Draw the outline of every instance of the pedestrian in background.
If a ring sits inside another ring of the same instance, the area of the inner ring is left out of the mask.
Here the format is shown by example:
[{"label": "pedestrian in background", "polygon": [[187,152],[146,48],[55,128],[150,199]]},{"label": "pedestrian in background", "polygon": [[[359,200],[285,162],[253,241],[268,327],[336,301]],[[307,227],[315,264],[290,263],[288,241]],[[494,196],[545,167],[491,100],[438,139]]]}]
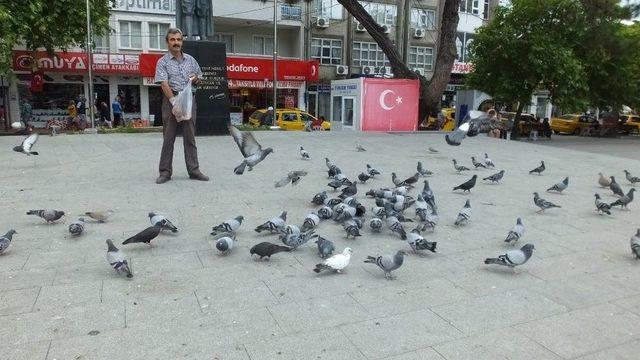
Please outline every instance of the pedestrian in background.
[{"label": "pedestrian in background", "polygon": [[113,119],[113,124],[116,128],[117,127],[124,123],[122,123],[122,107],[120,103],[120,97],[116,96],[112,104],[112,109],[114,118]]}]

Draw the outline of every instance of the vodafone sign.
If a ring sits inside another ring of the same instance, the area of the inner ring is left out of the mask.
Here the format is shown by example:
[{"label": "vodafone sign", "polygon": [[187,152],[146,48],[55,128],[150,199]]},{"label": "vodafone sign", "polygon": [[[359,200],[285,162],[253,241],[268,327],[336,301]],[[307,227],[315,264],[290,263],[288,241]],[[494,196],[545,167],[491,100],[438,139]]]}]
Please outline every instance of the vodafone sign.
[{"label": "vodafone sign", "polygon": [[238,73],[259,73],[259,67],[257,66],[246,66],[243,64],[229,64],[231,65],[227,65],[227,73],[235,72]]}]

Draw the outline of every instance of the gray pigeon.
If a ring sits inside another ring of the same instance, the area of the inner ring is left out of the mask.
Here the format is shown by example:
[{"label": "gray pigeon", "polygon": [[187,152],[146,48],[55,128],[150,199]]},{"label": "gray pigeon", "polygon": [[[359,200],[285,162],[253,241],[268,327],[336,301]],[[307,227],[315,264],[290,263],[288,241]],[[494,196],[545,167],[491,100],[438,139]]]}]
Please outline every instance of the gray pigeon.
[{"label": "gray pigeon", "polygon": [[270,148],[262,149],[262,146],[256,141],[251,132],[246,131],[242,132],[229,123],[228,124],[228,128],[231,135],[238,146],[244,158],[241,164],[234,168],[234,173],[241,176],[244,172],[247,165],[250,171],[259,163],[265,159],[274,149]]},{"label": "gray pigeon", "polygon": [[387,225],[392,232],[397,233],[400,235],[403,240],[407,239],[407,235],[405,230],[402,224],[396,216],[387,216],[386,221]]},{"label": "gray pigeon", "polygon": [[429,212],[429,206],[425,200],[423,199],[422,194],[419,194],[417,199],[415,203],[415,212],[416,216],[421,220],[419,221],[425,221]]},{"label": "gray pigeon", "polygon": [[464,207],[461,209],[454,223],[454,225],[458,226],[466,224],[470,219],[471,213],[470,200],[466,200]]},{"label": "gray pigeon", "polygon": [[381,174],[377,169],[373,168],[370,164],[366,164],[367,170],[367,172],[373,179],[376,175],[380,175]]},{"label": "gray pigeon", "polygon": [[362,184],[367,183],[365,182],[371,178],[371,176],[367,174],[366,174],[363,172],[362,172],[358,175],[358,179]]},{"label": "gray pigeon", "polygon": [[0,255],[2,255],[7,249],[10,245],[12,240],[12,236],[17,233],[15,230],[11,229],[4,236],[0,237]]},{"label": "gray pigeon", "polygon": [[323,205],[325,200],[327,199],[327,195],[326,191],[322,191],[316,194],[315,194],[311,202],[314,204],[319,205]]},{"label": "gray pigeon", "polygon": [[430,171],[423,167],[423,166],[422,162],[418,161],[417,166],[417,172],[423,177],[433,175],[433,172]]},{"label": "gray pigeon", "polygon": [[250,256],[257,255],[261,260],[266,256],[269,260],[272,255],[277,253],[284,252],[290,252],[292,249],[288,247],[268,242],[262,242],[255,245],[250,249]]},{"label": "gray pigeon", "polygon": [[333,242],[321,236],[317,236],[317,238],[315,242],[317,245],[318,250],[319,254],[322,259],[325,259],[331,256],[335,250],[335,246],[334,246]]},{"label": "gray pigeon", "polygon": [[122,244],[124,245],[132,243],[148,243],[151,247],[151,241],[158,236],[162,229],[161,223],[158,223],[153,226],[149,227],[133,236],[125,240]]},{"label": "gray pigeon", "polygon": [[525,229],[523,224],[521,218],[517,218],[517,222],[515,226],[513,228],[508,234],[504,242],[511,243],[515,244],[524,234]]},{"label": "gray pigeon", "polygon": [[611,182],[612,181],[608,178],[610,177],[605,177],[601,172],[597,174],[599,175],[599,177],[598,182],[600,186],[604,188],[608,188],[610,186]]},{"label": "gray pigeon", "polygon": [[620,196],[620,197],[624,196],[624,194],[621,187],[620,186],[616,181],[614,176],[610,176],[611,182],[609,186],[609,187],[614,194]]},{"label": "gray pigeon", "polygon": [[55,210],[49,209],[51,210],[30,210],[25,214],[30,215],[35,215],[42,218],[43,219],[48,223],[52,223],[58,220],[63,216],[66,215],[64,211]]},{"label": "gray pigeon", "polygon": [[382,226],[383,224],[381,219],[377,217],[372,217],[369,223],[370,228],[375,232],[381,232]]},{"label": "gray pigeon", "polygon": [[73,236],[77,236],[81,235],[84,230],[85,222],[84,223],[84,218],[80,218],[76,221],[72,222],[69,226],[69,231]]},{"label": "gray pigeon", "polygon": [[632,202],[634,198],[634,196],[635,188],[631,188],[628,193],[620,198],[614,202],[610,204],[611,207],[616,206],[621,206],[621,208],[629,209],[627,208],[628,204]]},{"label": "gray pigeon", "polygon": [[330,168],[335,167],[335,163],[334,165],[333,162],[329,159],[325,157],[325,163],[328,169],[332,169]]},{"label": "gray pigeon", "polygon": [[425,229],[429,229],[432,231],[436,230],[435,229],[435,227],[438,223],[439,219],[439,217],[436,210],[432,209],[431,208],[431,212],[427,214],[427,216],[423,223]]},{"label": "gray pigeon", "polygon": [[539,213],[543,213],[546,209],[557,208],[561,208],[561,206],[552,203],[540,197],[538,193],[534,191],[534,204],[541,209],[536,212]]},{"label": "gray pigeon", "polygon": [[244,219],[244,216],[238,216],[233,219],[227,220],[220,224],[216,226],[212,227],[211,235],[217,235],[218,233],[227,232],[233,234],[236,232],[241,225]]},{"label": "gray pigeon", "polygon": [[162,230],[169,230],[174,233],[178,232],[178,228],[168,219],[165,216],[151,212],[148,215],[151,225],[154,225],[159,224],[162,228]]},{"label": "gray pigeon", "polygon": [[306,176],[308,172],[304,171],[292,171],[287,174],[287,175],[283,177],[275,183],[275,188],[283,187],[290,183],[295,186],[300,180],[302,176]]},{"label": "gray pigeon", "polygon": [[605,213],[609,215],[611,215],[611,205],[601,200],[600,194],[596,193],[595,196],[595,202],[596,210],[597,210],[599,214]]},{"label": "gray pigeon", "polygon": [[640,229],[638,229],[635,235],[631,237],[630,241],[631,251],[636,257],[636,261],[640,259]]},{"label": "gray pigeon", "polygon": [[356,150],[359,152],[366,152],[366,149],[363,147],[358,143],[356,145]]},{"label": "gray pigeon", "polygon": [[414,253],[418,253],[423,250],[428,250],[435,253],[436,252],[437,242],[429,242],[420,234],[420,230],[418,228],[414,228],[407,236],[407,242],[411,248]]},{"label": "gray pigeon", "polygon": [[484,181],[489,180],[493,183],[499,183],[499,182],[503,177],[505,173],[505,171],[503,170],[499,171],[499,172],[484,178],[483,179]]},{"label": "gray pigeon", "polygon": [[283,229],[281,232],[280,239],[284,244],[288,246],[294,250],[308,242],[314,235],[315,230],[311,229],[300,233],[287,234]]},{"label": "gray pigeon", "polygon": [[106,259],[110,266],[114,268],[118,273],[124,273],[128,278],[132,278],[133,275],[130,269],[127,261],[123,252],[118,249],[113,243],[111,239],[107,239],[106,242],[108,246],[106,255]]},{"label": "gray pigeon", "polygon": [[453,163],[455,170],[459,173],[463,171],[469,171],[470,169],[464,166],[460,165],[458,165],[456,160],[454,159],[453,158]]},{"label": "gray pigeon", "polygon": [[437,207],[435,203],[435,197],[433,192],[430,187],[429,183],[426,179],[424,182],[424,186],[421,194],[423,198],[431,208],[432,210],[437,211]]},{"label": "gray pigeon", "polygon": [[471,179],[457,186],[453,187],[453,191],[460,189],[462,189],[464,194],[465,191],[466,192],[470,192],[471,189],[475,186],[477,179],[477,175],[474,174]]},{"label": "gray pigeon", "polygon": [[540,175],[546,169],[544,161],[541,161],[541,165],[529,171],[529,174],[537,173]]},{"label": "gray pigeon", "polygon": [[301,230],[305,231],[316,228],[319,224],[320,222],[320,218],[316,213],[312,212],[307,215],[303,223]]},{"label": "gray pigeon", "polygon": [[489,158],[487,153],[485,153],[484,156],[484,161],[486,166],[488,167],[495,168],[495,166],[491,159]]},{"label": "gray pigeon", "polygon": [[395,186],[399,187],[402,186],[406,186],[410,188],[412,188],[412,185],[416,183],[419,179],[421,177],[420,173],[416,172],[414,175],[404,180],[398,185]]},{"label": "gray pigeon", "polygon": [[255,231],[259,233],[263,231],[268,231],[272,233],[277,232],[285,226],[286,217],[288,212],[284,211],[277,217],[275,217],[268,221],[262,224],[255,228]]},{"label": "gray pigeon", "polygon": [[300,154],[302,159],[310,159],[309,153],[301,146],[300,149]]},{"label": "gray pigeon", "polygon": [[317,213],[319,218],[322,219],[326,220],[327,219],[331,219],[333,216],[333,211],[330,207],[326,206],[324,206],[318,210]]},{"label": "gray pigeon", "polygon": [[332,199],[327,199],[325,200],[324,205],[332,208],[338,204],[342,203],[343,201],[342,199],[338,198],[330,198]]},{"label": "gray pigeon", "polygon": [[360,232],[359,231],[360,227],[358,223],[353,219],[349,219],[343,223],[343,228],[345,231],[347,235],[347,240],[350,236],[354,238],[361,236]]},{"label": "gray pigeon", "polygon": [[402,182],[397,176],[395,172],[392,172],[392,181],[395,187],[400,186]]},{"label": "gray pigeon", "polygon": [[569,180],[568,177],[565,177],[562,182],[557,183],[551,187],[547,189],[547,192],[552,191],[554,191],[560,193],[568,187]]},{"label": "gray pigeon", "polygon": [[385,278],[389,280],[393,278],[391,272],[401,267],[403,263],[406,253],[400,249],[395,255],[386,255],[375,257],[371,256],[367,256],[367,260],[363,262],[368,263],[376,264],[379,268],[383,270]]},{"label": "gray pigeon", "polygon": [[28,155],[39,155],[39,153],[31,150],[37,141],[39,137],[38,133],[34,133],[29,136],[25,138],[19,146],[14,146],[13,151],[22,153]]},{"label": "gray pigeon", "polygon": [[[284,233],[287,234],[299,234],[302,232],[298,226],[291,224],[289,224],[284,227]],[[278,231],[281,232],[282,234],[282,231]]]},{"label": "gray pigeon", "polygon": [[226,234],[219,234],[221,235],[216,241],[215,246],[218,251],[223,255],[225,255],[229,254],[234,247],[236,239],[235,235],[233,235],[229,233],[224,233]]},{"label": "gray pigeon", "polygon": [[477,161],[476,161],[475,157],[472,156],[471,159],[474,166],[476,170],[479,168],[486,168],[486,166],[484,164]]},{"label": "gray pigeon", "polygon": [[515,267],[523,264],[527,262],[531,257],[534,249],[534,245],[530,244],[525,244],[521,249],[508,251],[506,254],[498,256],[497,258],[489,258],[485,259],[485,264],[496,264],[506,266],[512,268],[515,275]]},{"label": "gray pigeon", "polygon": [[356,194],[357,194],[357,182],[353,182],[348,186],[342,189],[342,193],[337,197],[344,199],[348,197],[350,197]]},{"label": "gray pigeon", "polygon": [[635,182],[636,183],[640,182],[640,177],[632,176],[629,171],[625,170],[624,171],[625,175],[627,180],[633,185],[631,186],[635,186]]}]

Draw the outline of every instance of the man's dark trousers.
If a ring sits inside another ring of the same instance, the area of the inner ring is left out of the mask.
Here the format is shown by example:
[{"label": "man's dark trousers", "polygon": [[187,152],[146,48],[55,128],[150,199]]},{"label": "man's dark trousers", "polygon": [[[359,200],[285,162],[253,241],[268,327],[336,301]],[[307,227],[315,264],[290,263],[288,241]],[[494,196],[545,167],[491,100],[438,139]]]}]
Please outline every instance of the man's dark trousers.
[{"label": "man's dark trousers", "polygon": [[[163,96],[162,109],[163,131],[163,143],[159,166],[159,172],[161,176],[171,178],[172,174],[172,165],[174,145],[178,124],[175,117],[172,112],[172,107],[166,96]],[[197,154],[197,149],[195,141],[195,122],[197,110],[196,100],[194,95],[192,109],[192,119],[180,122],[182,129],[185,159],[188,174],[190,175],[199,172],[199,166]]]}]

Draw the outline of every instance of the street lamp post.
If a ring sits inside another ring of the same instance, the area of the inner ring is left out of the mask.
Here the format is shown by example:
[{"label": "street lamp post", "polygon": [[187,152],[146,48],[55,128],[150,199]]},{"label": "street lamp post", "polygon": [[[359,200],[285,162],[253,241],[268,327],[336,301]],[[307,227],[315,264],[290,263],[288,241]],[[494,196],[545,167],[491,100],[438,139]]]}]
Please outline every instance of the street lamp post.
[{"label": "street lamp post", "polygon": [[91,32],[90,7],[90,3],[89,0],[86,0],[86,5],[87,35],[87,40],[86,49],[87,53],[88,65],[89,89],[88,88],[89,108],[89,113],[91,122],[92,132],[96,133],[95,124],[94,109],[94,105],[92,69],[92,54],[91,47],[92,49]]},{"label": "street lamp post", "polygon": [[277,125],[276,113],[277,105],[277,18],[278,0],[274,0],[274,25],[273,34],[274,32],[273,39],[273,126]]}]

